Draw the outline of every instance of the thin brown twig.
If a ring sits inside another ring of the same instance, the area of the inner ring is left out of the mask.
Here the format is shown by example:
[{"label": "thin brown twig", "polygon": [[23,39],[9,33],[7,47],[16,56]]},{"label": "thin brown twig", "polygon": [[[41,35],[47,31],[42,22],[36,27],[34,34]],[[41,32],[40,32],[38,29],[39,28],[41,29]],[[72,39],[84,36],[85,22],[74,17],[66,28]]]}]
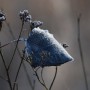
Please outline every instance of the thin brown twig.
[{"label": "thin brown twig", "polygon": [[34,71],[36,76],[38,80],[41,84],[42,85],[44,86],[46,90],[48,90],[48,89],[44,83],[42,83],[36,71]]},{"label": "thin brown twig", "polygon": [[83,52],[82,48],[80,34],[81,36],[80,27],[81,15],[81,13],[77,19],[78,28],[77,26],[78,32],[78,39],[77,37],[78,41],[79,49],[80,52],[81,62],[83,70],[84,77],[85,81],[85,84],[86,90],[90,90],[89,89],[87,78],[85,67],[84,59]]},{"label": "thin brown twig", "polygon": [[56,66],[55,70],[55,74],[50,86],[49,90],[51,90],[52,87],[56,78],[57,72],[58,67]]},{"label": "thin brown twig", "polygon": [[35,69],[32,67],[30,62],[26,61],[28,64],[29,62],[29,64],[34,72],[40,84],[45,87],[46,90],[48,90],[48,89],[44,83],[42,82],[41,81],[38,75],[37,70],[33,70]]},{"label": "thin brown twig", "polygon": [[[13,41],[7,43],[1,46],[0,47],[1,48],[2,48],[8,45],[18,41],[18,40],[13,40]],[[20,59],[21,57],[21,56],[19,53]],[[23,41],[21,40],[19,40],[19,41]],[[20,53],[20,51],[18,52]],[[19,50],[19,49],[18,48],[18,50]]]},{"label": "thin brown twig", "polygon": [[41,68],[39,67],[37,67],[37,69],[34,70],[37,71]]},{"label": "thin brown twig", "polygon": [[22,20],[22,25],[20,33],[16,44],[16,47],[15,47],[13,55],[8,66],[8,71],[9,69],[14,57],[18,46],[19,40],[21,36],[22,30],[23,30],[24,22]]},{"label": "thin brown twig", "polygon": [[37,78],[40,83],[40,84],[44,86],[46,90],[51,90],[52,87],[56,78],[57,72],[58,67],[56,66],[55,70],[55,74],[52,82],[51,83],[50,88],[48,89],[45,84],[44,80],[42,76],[43,71],[41,71],[41,77],[43,82],[41,82],[41,81],[36,70],[34,70],[34,69],[31,65],[31,63],[27,61],[32,68]]},{"label": "thin brown twig", "polygon": [[16,82],[13,83],[16,85],[16,90],[18,90],[18,83]]},{"label": "thin brown twig", "polygon": [[9,74],[5,61],[3,55],[1,51],[1,48],[0,50],[0,54],[5,68],[8,80],[8,83],[10,87],[10,90],[12,90],[12,86]]},{"label": "thin brown twig", "polygon": [[[23,51],[23,55],[19,66],[18,70],[16,74],[15,80],[13,81],[16,82],[21,68],[23,61],[23,60],[25,56],[25,51]],[[13,90],[15,89],[15,85],[17,84],[14,83],[13,88]]]},{"label": "thin brown twig", "polygon": [[[14,41],[15,39],[15,37],[13,33],[10,25],[7,21],[6,19],[6,24],[12,37],[13,39]],[[29,78],[29,76],[25,67],[24,63],[23,63],[26,74],[29,81],[30,87],[31,85],[32,90],[35,90],[33,89],[36,87],[32,86],[31,81]],[[18,47],[17,46],[17,50],[20,57],[22,60],[21,54]],[[16,83],[16,85],[17,85],[17,84]]]},{"label": "thin brown twig", "polygon": [[12,43],[10,42],[5,44],[1,46],[0,47],[1,48],[2,48]]},{"label": "thin brown twig", "polygon": [[[33,90],[34,90],[35,86],[36,85],[32,86],[31,81],[28,74],[24,63],[23,62],[25,72],[26,72],[27,77],[30,85],[32,89]],[[13,33],[9,23],[8,23],[6,19],[6,24],[9,29],[9,31],[13,39],[15,40],[15,37]],[[17,50],[20,57],[21,59],[21,55],[18,47],[17,46]],[[29,31],[28,34],[29,36]]]},{"label": "thin brown twig", "polygon": [[[7,19],[5,22],[8,28],[11,35],[13,39],[14,41],[15,39],[15,37],[13,33],[10,25],[7,21]],[[20,57],[21,59],[21,55],[18,47],[17,46],[17,50]]]}]

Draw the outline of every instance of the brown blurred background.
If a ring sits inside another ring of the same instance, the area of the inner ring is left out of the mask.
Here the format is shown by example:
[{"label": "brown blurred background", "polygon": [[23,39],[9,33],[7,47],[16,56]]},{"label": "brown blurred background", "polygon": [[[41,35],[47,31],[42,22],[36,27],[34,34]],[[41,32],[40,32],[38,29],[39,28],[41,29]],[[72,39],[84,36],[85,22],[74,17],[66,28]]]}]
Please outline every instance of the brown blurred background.
[{"label": "brown blurred background", "polygon": [[[67,51],[72,55],[75,60],[74,62],[70,62],[58,67],[58,73],[54,84],[52,90],[86,90],[84,74],[83,73],[82,65],[80,57],[79,48],[77,38],[77,18],[81,12],[81,14],[82,14],[80,26],[81,30],[81,40],[85,67],[88,85],[88,90],[90,90],[90,68],[89,70],[90,62],[89,60],[90,56],[90,32],[90,1],[88,0],[0,0],[0,8],[3,9],[6,15],[8,21],[13,31],[15,38],[17,39],[21,26],[21,22],[19,18],[19,11],[26,9],[28,9],[33,18],[33,20],[40,20],[44,22],[44,25],[41,27],[44,29],[48,29],[55,37],[58,41],[62,43],[65,42],[70,45],[68,49],[67,47]],[[33,76],[32,71],[30,67],[27,63],[24,63],[20,71],[20,73],[18,79],[19,90],[31,90],[30,84],[36,78],[34,77]],[[4,44],[14,39],[11,36],[7,26],[6,23],[3,23],[3,27],[1,32],[0,33],[0,41],[3,45]],[[45,68],[44,73],[43,73],[46,84],[49,86],[54,74],[54,67]],[[17,70],[20,60],[18,54],[16,53],[15,57],[10,69],[10,76],[13,82],[13,79]],[[8,66],[8,64],[10,59],[12,55],[14,48],[14,44],[8,46],[3,49],[3,53]],[[6,82],[1,79],[0,80],[0,90],[9,90],[9,88],[7,82]],[[0,75],[3,75],[5,78],[6,76],[6,75],[4,67],[0,56]],[[44,90],[43,86],[37,81],[36,80],[35,89],[36,90]],[[21,51],[25,43],[21,43],[19,47]],[[28,29],[29,28],[26,24],[24,28]],[[26,34],[24,31],[22,35],[24,35]],[[31,82],[30,81],[29,79],[31,79]]]}]

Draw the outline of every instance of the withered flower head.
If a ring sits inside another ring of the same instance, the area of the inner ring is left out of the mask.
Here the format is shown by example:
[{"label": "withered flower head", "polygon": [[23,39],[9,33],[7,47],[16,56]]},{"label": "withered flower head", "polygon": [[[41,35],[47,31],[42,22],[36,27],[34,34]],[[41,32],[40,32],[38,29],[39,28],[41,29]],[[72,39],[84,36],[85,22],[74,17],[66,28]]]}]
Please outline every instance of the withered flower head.
[{"label": "withered flower head", "polygon": [[24,11],[20,11],[19,15],[21,20],[25,22],[30,22],[32,18],[31,15],[30,15],[28,10],[22,10]]}]

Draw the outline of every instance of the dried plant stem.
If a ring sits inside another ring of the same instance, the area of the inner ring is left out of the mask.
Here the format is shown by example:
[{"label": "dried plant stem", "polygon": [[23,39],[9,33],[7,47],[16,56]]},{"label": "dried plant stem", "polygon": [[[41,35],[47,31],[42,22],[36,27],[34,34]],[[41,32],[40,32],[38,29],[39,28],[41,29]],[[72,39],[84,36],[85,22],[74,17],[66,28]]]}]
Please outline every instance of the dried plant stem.
[{"label": "dried plant stem", "polygon": [[51,90],[52,87],[56,78],[57,72],[58,67],[56,66],[55,70],[55,74],[51,84],[49,90]]},{"label": "dried plant stem", "polygon": [[[8,24],[7,19],[5,22],[8,28],[11,35],[13,39],[14,41],[15,39],[15,37],[13,33],[9,23]],[[20,57],[21,59],[21,55],[18,47],[17,46],[17,50]]]},{"label": "dried plant stem", "polygon": [[[9,23],[6,21],[8,20],[5,21],[10,33],[14,41],[15,41],[15,37],[13,33]],[[29,80],[29,75],[27,73],[27,75],[30,85],[32,89],[33,90],[35,90],[33,89],[36,87],[32,86],[30,78]],[[21,54],[18,47],[17,46],[17,50],[19,55],[22,61],[22,59]],[[27,71],[24,64],[23,63],[26,74],[27,72]],[[18,90],[18,84],[16,82],[16,86],[17,90]],[[12,43],[13,43],[13,42],[12,41]]]},{"label": "dried plant stem", "polygon": [[9,64],[8,69],[9,70],[11,64],[15,55],[15,53],[17,49],[20,37],[21,37],[22,29],[23,31],[24,22],[22,20],[22,25],[20,33],[16,44],[16,47],[15,47],[13,55]]},{"label": "dried plant stem", "polygon": [[[18,41],[18,40],[14,40],[10,42],[5,44],[4,45],[0,46],[0,48],[2,48],[10,44],[11,44]],[[20,51],[19,51],[19,55],[21,59]],[[19,39],[19,41],[23,41]],[[18,49],[19,50],[19,49]]]},{"label": "dried plant stem", "polygon": [[10,90],[12,90],[12,86],[9,74],[5,61],[2,53],[0,49],[0,54],[5,68],[8,80],[8,83],[10,87]]},{"label": "dried plant stem", "polygon": [[37,70],[33,70],[35,69],[31,66],[31,62],[26,61],[28,60],[24,60],[28,63],[29,63],[29,64],[34,72],[40,84],[45,87],[46,90],[48,90],[48,89],[44,83],[42,82],[41,81],[37,72]]},{"label": "dried plant stem", "polygon": [[78,42],[80,54],[81,60],[83,71],[85,82],[86,90],[89,90],[88,85],[87,77],[85,67],[83,54],[81,42],[80,35],[80,25],[81,15],[81,13],[77,19],[78,27]]},{"label": "dried plant stem", "polygon": [[[8,20],[5,21],[10,33],[13,39],[14,41],[15,39],[15,37],[10,26],[10,24],[6,21]],[[30,87],[31,85],[32,90],[34,90],[35,86],[32,86],[31,81],[28,74],[24,63],[23,62],[25,72],[26,72],[27,77],[29,81]],[[17,46],[17,50],[20,57],[22,60],[21,54],[18,47]],[[31,30],[28,32],[28,36],[29,34]],[[30,27],[30,29],[31,29],[31,28]],[[17,85],[17,84],[16,83],[16,85]]]},{"label": "dried plant stem", "polygon": [[15,88],[16,83],[20,70],[22,64],[25,56],[25,52],[24,50],[23,54],[19,67],[17,72],[16,75],[14,82],[13,89],[14,90]]},{"label": "dried plant stem", "polygon": [[[34,70],[34,68],[31,66],[31,63],[26,60],[25,60],[26,62],[29,63],[30,66],[32,67],[32,68],[38,80],[42,86],[44,86],[46,90],[51,90],[53,85],[56,78],[56,75],[57,75],[58,66],[56,66],[56,68],[55,68],[55,74],[53,79],[52,81],[49,89],[47,87],[43,78],[43,67],[41,71],[41,79],[42,79],[42,81],[40,80],[39,75],[38,75],[37,70]],[[42,82],[43,81],[43,82]]]},{"label": "dried plant stem", "polygon": [[42,83],[36,71],[34,71],[36,76],[38,80],[41,84],[42,85],[44,86],[46,90],[48,90],[48,89],[44,83]]},{"label": "dried plant stem", "polygon": [[1,46],[0,47],[1,48],[2,48],[12,43],[10,42]]}]

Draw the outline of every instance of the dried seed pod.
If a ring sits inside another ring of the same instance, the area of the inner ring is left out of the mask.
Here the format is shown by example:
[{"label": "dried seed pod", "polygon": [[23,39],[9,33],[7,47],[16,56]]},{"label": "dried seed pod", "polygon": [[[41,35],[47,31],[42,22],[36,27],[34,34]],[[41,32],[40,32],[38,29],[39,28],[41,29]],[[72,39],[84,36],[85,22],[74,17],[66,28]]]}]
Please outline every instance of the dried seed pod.
[{"label": "dried seed pod", "polygon": [[[39,28],[34,28],[31,32],[29,37],[28,38],[26,42],[26,48],[27,52],[32,58],[32,62],[31,64],[33,68],[34,66],[34,68],[38,66],[44,67],[47,66],[58,66],[70,61],[74,60],[73,59],[70,55],[63,47],[53,36],[53,35],[48,32],[48,30],[43,30]],[[33,51],[33,55],[32,53]]]},{"label": "dried seed pod", "polygon": [[2,27],[2,22],[6,20],[6,18],[4,14],[0,11],[0,32]]},{"label": "dried seed pod", "polygon": [[31,15],[30,15],[28,10],[22,10],[24,11],[20,11],[19,15],[21,20],[25,22],[30,22],[32,18]]},{"label": "dried seed pod", "polygon": [[36,28],[42,25],[44,23],[40,21],[33,21],[31,22],[31,26],[32,30],[34,28]]}]

